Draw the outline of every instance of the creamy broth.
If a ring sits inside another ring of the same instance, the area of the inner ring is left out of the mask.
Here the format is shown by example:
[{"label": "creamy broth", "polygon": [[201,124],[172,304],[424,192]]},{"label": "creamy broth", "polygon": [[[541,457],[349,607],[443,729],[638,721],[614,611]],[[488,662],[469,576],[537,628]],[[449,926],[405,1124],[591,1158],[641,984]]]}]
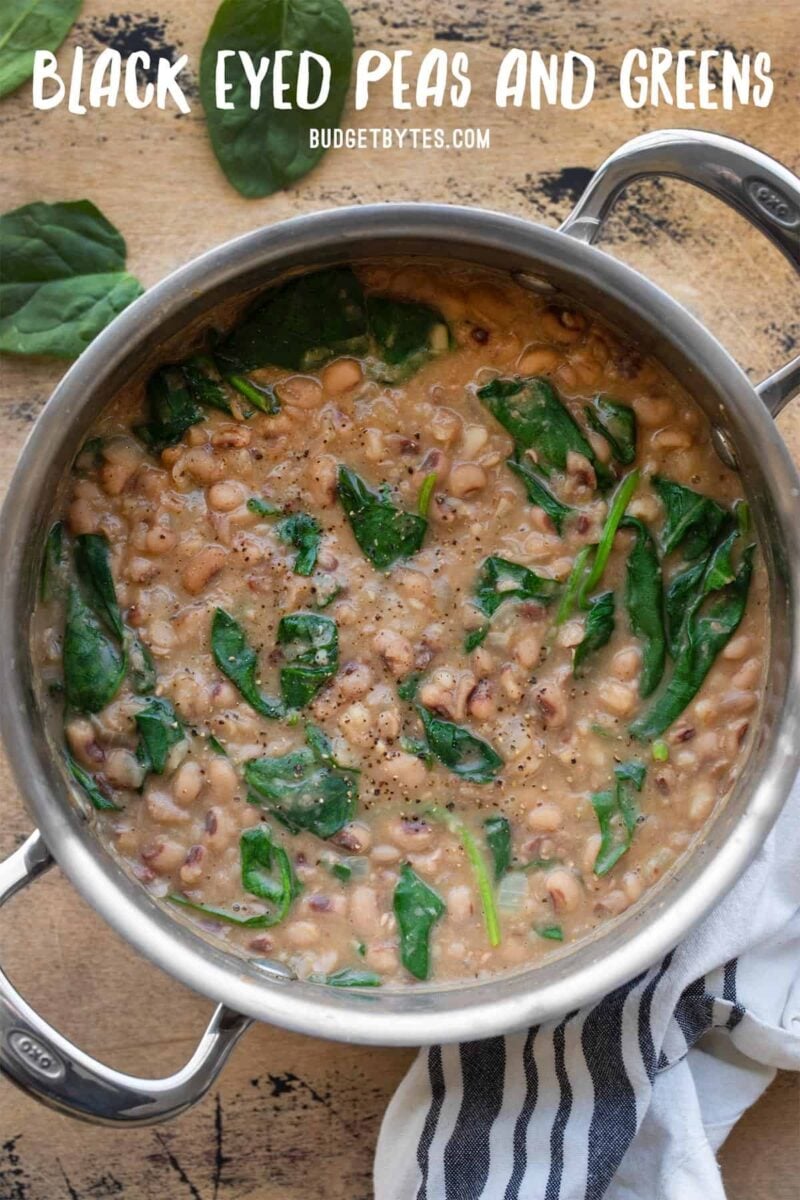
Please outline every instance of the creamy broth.
[{"label": "creamy broth", "polygon": [[[361,264],[339,299],[351,329],[324,328],[301,367],[265,365],[269,352],[244,333],[222,342],[215,361],[164,374],[171,421],[154,422],[143,387],[134,388],[106,411],[76,462],[34,626],[35,654],[44,688],[66,692],[65,737],[75,779],[98,807],[98,833],[153,895],[244,953],[286,963],[300,975],[346,986],[471,979],[540,960],[583,938],[639,900],[678,860],[730,790],[746,756],[759,702],[767,633],[765,569],[753,551],[740,479],[716,457],[704,414],[666,371],[588,313],[532,295],[502,276],[458,266]],[[305,318],[279,298],[277,308],[281,362],[295,357]],[[116,604],[102,585],[107,546]],[[314,308],[312,283],[298,299]],[[385,297],[426,307],[393,308]],[[662,577],[670,620],[661,617]],[[195,420],[181,428],[190,397]]]}]

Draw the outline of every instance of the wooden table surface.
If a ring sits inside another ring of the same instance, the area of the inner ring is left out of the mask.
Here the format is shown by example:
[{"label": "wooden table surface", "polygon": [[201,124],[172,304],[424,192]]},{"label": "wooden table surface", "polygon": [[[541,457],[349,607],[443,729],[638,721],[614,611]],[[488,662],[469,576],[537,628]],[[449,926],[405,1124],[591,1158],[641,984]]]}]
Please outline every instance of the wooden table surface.
[{"label": "wooden table surface", "polygon": [[[564,217],[592,168],[623,140],[647,129],[690,124],[744,138],[797,169],[797,10],[793,0],[776,0],[768,7],[723,0],[714,5],[678,0],[660,10],[619,0],[573,3],[460,0],[451,6],[351,0],[358,47],[426,49],[434,43],[469,51],[476,91],[466,113],[392,113],[383,92],[365,114],[346,113],[346,125],[460,125],[491,127],[490,152],[337,152],[293,190],[256,202],[242,200],[227,184],[213,161],[196,95],[191,115],[108,109],[82,117],[32,111],[27,88],[0,103],[3,144],[1,210],[36,200],[91,198],[125,234],[131,268],[147,286],[200,252],[240,233],[295,213],[356,202],[422,198],[483,205],[552,224]],[[385,1104],[412,1058],[412,1051],[350,1048],[261,1027],[247,1033],[212,1092],[195,1110],[166,1126],[120,1133],[78,1124],[48,1111],[0,1080],[0,1200],[172,1200],[369,1200],[372,1150]],[[39,1010],[86,1049],[123,1069],[152,1075],[174,1070],[190,1053],[212,1007],[134,955],[55,871],[9,905],[0,922],[3,965]],[[797,284],[777,252],[730,212],[685,185],[657,183],[635,188],[610,222],[604,245],[660,283],[705,321],[755,379],[787,359],[800,337]],[[702,113],[623,109],[614,86],[614,66],[628,47],[653,45],[771,52],[776,87],[770,108]],[[797,1078],[783,1074],[733,1135],[720,1157],[732,1200],[787,1200],[795,1195],[800,1164]],[[587,110],[502,113],[494,108],[490,82],[503,51],[512,46],[549,50],[573,48],[593,55],[598,63],[598,94]],[[69,41],[94,55],[105,45],[156,52],[186,51],[195,67],[217,0],[173,0],[127,13],[103,0],[84,0],[82,16]],[[5,485],[26,435],[64,368],[56,363],[5,359],[0,387],[0,477]],[[0,763],[0,854],[10,852],[32,827],[16,788]],[[800,410],[787,410],[779,424],[800,462]]]}]

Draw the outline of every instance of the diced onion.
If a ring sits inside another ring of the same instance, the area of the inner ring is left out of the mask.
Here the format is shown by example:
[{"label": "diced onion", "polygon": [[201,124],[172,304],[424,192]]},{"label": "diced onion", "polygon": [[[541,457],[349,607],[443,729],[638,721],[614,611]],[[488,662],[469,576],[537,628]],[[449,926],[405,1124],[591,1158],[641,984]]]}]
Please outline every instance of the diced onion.
[{"label": "diced onion", "polygon": [[520,872],[511,871],[501,880],[497,893],[497,904],[500,909],[508,912],[517,911],[521,906],[528,893],[528,882],[526,876]]}]

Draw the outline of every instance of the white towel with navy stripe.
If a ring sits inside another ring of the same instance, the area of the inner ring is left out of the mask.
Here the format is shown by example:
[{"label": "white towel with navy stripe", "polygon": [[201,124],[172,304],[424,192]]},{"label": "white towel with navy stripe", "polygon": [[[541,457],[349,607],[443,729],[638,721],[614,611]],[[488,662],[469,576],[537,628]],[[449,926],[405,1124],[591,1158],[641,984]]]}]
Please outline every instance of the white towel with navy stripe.
[{"label": "white towel with navy stripe", "polygon": [[758,1098],[779,1068],[800,1070],[800,791],[798,787],[757,859],[729,895],[685,942],[651,969],[592,1006],[520,1034],[422,1051],[390,1103],[383,1123],[375,1161],[375,1200],[725,1200],[715,1153],[741,1114]]}]

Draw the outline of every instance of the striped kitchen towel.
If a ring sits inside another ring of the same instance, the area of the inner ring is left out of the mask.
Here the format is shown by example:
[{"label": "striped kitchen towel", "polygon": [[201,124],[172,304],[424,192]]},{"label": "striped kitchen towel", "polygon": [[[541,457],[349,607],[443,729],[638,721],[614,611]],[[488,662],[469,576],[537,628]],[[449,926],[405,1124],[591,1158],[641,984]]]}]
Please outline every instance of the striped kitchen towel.
[{"label": "striped kitchen towel", "polygon": [[519,1034],[422,1051],[390,1103],[381,1130],[375,1161],[375,1199],[385,1200],[725,1200],[715,1154],[736,1121],[769,1084],[777,1068],[800,1069],[800,791],[797,787],[762,851],[738,884],[695,932],[660,963],[591,1006]]}]

